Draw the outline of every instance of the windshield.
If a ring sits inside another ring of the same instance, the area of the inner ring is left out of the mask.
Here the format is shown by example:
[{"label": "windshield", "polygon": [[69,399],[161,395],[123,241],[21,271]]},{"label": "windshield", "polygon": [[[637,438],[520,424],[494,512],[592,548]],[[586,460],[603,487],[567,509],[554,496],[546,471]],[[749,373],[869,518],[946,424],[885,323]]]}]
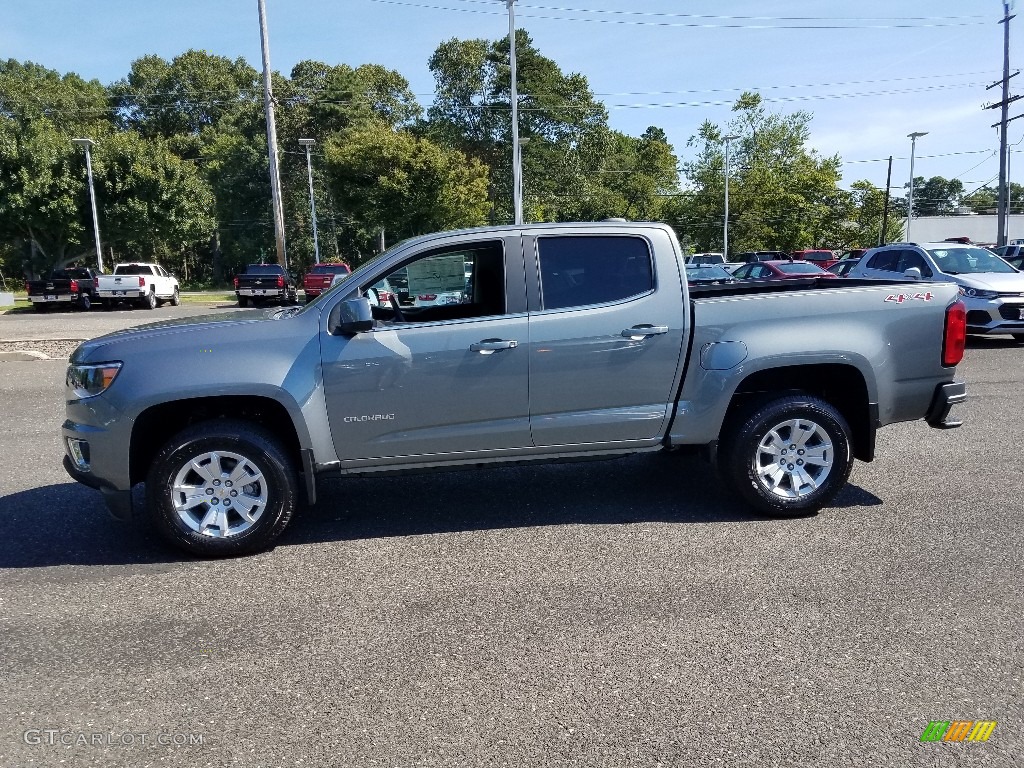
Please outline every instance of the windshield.
[{"label": "windshield", "polygon": [[822,274],[827,272],[816,265],[805,263],[788,263],[776,265],[781,272],[788,274]]},{"label": "windshield", "polygon": [[734,280],[733,276],[724,268],[718,265],[687,265],[686,268],[687,277],[689,281],[701,281]]},{"label": "windshield", "polygon": [[957,248],[937,248],[928,250],[940,270],[945,273],[953,275],[983,273],[1011,273],[1016,272],[1013,268],[997,256],[986,249],[975,247],[959,247]]}]

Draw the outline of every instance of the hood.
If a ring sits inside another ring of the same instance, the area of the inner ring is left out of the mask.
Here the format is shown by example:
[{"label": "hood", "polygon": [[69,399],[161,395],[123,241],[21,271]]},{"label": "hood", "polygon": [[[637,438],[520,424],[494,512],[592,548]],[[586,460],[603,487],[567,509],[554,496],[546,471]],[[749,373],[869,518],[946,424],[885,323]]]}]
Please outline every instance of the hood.
[{"label": "hood", "polygon": [[984,273],[976,273],[955,275],[951,276],[956,283],[965,287],[983,290],[996,291],[1002,293],[1019,293],[1024,294],[1024,273],[1000,273],[986,272]]},{"label": "hood", "polygon": [[102,357],[111,357],[108,352],[96,355],[100,348],[127,344],[148,343],[158,337],[181,334],[200,335],[215,334],[219,337],[231,337],[250,333],[252,324],[261,323],[294,316],[290,313],[283,312],[281,308],[260,308],[224,313],[167,319],[116,331],[83,342],[72,354],[71,361],[75,363],[98,360]]}]

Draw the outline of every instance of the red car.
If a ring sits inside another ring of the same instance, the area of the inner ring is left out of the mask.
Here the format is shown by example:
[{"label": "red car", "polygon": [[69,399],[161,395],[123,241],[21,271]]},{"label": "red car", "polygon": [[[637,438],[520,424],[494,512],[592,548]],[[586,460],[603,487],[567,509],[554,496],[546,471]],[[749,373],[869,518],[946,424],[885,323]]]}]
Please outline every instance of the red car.
[{"label": "red car", "polygon": [[839,260],[836,256],[833,251],[824,249],[807,249],[805,250],[796,251],[791,254],[793,259],[799,260],[812,261],[823,269],[826,269],[834,264]]},{"label": "red car", "polygon": [[315,264],[305,276],[303,280],[303,287],[307,303],[318,296],[330,287],[335,275],[347,275],[351,273],[349,265],[339,262],[323,263]]},{"label": "red car", "polygon": [[754,262],[746,264],[734,272],[733,276],[738,279],[779,280],[815,277],[820,278],[822,277],[836,279],[836,275],[823,269],[813,262],[798,260],[771,260],[773,261]]}]

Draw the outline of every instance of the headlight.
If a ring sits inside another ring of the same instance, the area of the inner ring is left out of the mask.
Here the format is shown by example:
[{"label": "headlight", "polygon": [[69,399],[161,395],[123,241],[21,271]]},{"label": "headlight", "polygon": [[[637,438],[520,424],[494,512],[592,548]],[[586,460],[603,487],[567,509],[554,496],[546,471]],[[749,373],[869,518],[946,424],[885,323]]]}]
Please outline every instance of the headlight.
[{"label": "headlight", "polygon": [[994,291],[990,291],[960,286],[959,291],[960,295],[978,299],[993,299],[998,297],[998,292]]},{"label": "headlight", "polygon": [[106,390],[113,382],[122,366],[122,362],[108,362],[91,365],[70,365],[67,370],[66,384],[78,398],[82,399],[95,396]]}]

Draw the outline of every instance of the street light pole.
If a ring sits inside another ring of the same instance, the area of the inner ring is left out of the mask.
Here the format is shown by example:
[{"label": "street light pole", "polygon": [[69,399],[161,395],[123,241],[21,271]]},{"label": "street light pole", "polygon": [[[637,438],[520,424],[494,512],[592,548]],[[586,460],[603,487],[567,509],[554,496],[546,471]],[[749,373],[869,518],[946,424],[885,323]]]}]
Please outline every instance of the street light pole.
[{"label": "street light pole", "polygon": [[734,134],[724,136],[725,146],[725,176],[724,199],[723,243],[723,258],[728,262],[728,233],[729,211],[729,188],[730,166],[730,142],[740,137]]},{"label": "street light pole", "polygon": [[507,0],[507,6],[509,14],[510,74],[511,126],[512,132],[513,158],[514,225],[523,225],[522,180],[521,155],[518,120],[517,68],[514,11],[515,0]]},{"label": "street light pole", "polygon": [[315,202],[313,184],[313,178],[311,166],[311,146],[315,144],[315,140],[311,138],[299,138],[298,143],[305,148],[307,163],[312,224],[313,237],[314,243],[315,263],[320,263],[318,241],[317,221],[315,207]]},{"label": "street light pole", "polygon": [[87,175],[91,206],[94,233],[94,237],[98,269],[100,273],[104,272],[99,231],[97,210],[95,198],[93,177],[91,165],[91,155],[90,148],[94,145],[94,141],[88,138],[77,138],[72,140],[73,143],[84,148],[87,167]]},{"label": "street light pole", "polygon": [[911,227],[913,216],[914,177],[914,166],[916,139],[927,135],[927,132],[913,132],[907,135],[912,140],[912,144],[910,162],[910,176],[908,200],[907,222],[906,226],[905,241],[910,242]]}]

